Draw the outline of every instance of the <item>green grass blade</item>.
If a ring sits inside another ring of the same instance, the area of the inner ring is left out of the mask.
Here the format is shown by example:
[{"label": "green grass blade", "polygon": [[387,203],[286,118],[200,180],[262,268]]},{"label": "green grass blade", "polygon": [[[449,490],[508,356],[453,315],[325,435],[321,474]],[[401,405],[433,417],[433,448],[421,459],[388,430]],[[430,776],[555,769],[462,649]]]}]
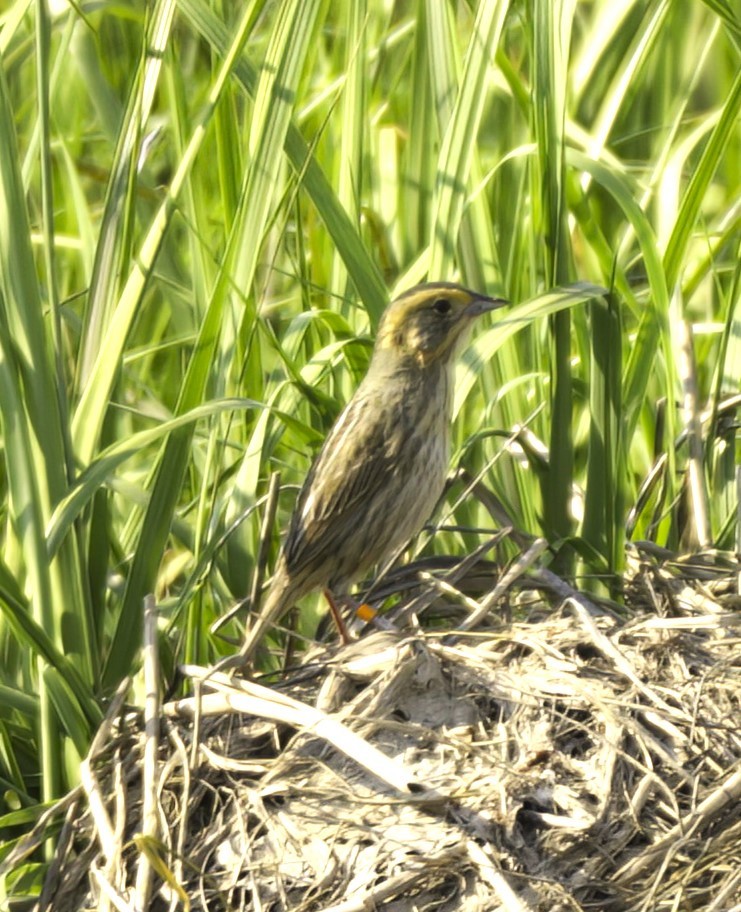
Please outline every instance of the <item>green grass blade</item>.
[{"label": "green grass blade", "polygon": [[[232,43],[211,90],[197,126],[173,177],[165,198],[152,221],[136,257],[108,325],[107,331],[96,353],[95,360],[72,421],[72,429],[76,455],[84,466],[90,461],[95,450],[128,334],[150,277],[165,234],[170,224],[177,200],[204,141],[206,130],[227,80],[231,74],[246,35],[239,31],[238,40]],[[249,17],[245,15],[244,25],[249,24]]]},{"label": "green grass blade", "polygon": [[[73,655],[88,682],[94,678],[94,659],[88,607],[80,573],[81,565],[74,535],[67,538],[57,559],[49,563],[42,531],[54,505],[66,492],[67,484],[63,421],[59,406],[62,394],[57,392],[56,366],[48,342],[30,240],[31,235],[20,172],[14,124],[4,72],[0,70],[0,133],[6,138],[0,149],[0,400],[9,491],[9,518],[19,543],[28,576],[32,610],[37,625],[46,632],[58,650]],[[45,687],[41,682],[41,761],[44,772],[44,794],[48,799],[59,793],[62,784],[59,750],[58,722]],[[70,602],[75,605],[76,611],[69,611]]]},{"label": "green grass blade", "polygon": [[[363,155],[364,148],[363,141],[367,117],[366,64],[367,30],[368,26],[366,0],[356,0],[346,6],[345,71],[345,83],[342,100],[342,119],[341,142],[338,154],[337,177],[335,181],[338,200],[355,226],[359,227],[360,203],[362,196]],[[333,265],[329,291],[337,299],[344,300],[348,290],[346,286],[347,271],[341,256],[333,257]]]},{"label": "green grass blade", "polygon": [[721,115],[704,148],[699,161],[693,171],[689,183],[682,200],[682,204],[664,255],[664,266],[666,274],[666,285],[671,289],[678,280],[689,240],[696,223],[699,211],[719,162],[733,135],[737,135],[739,112],[741,108],[741,68],[740,68],[723,107]]},{"label": "green grass blade", "polygon": [[[243,196],[237,213],[225,259],[230,280],[239,288],[251,289],[266,231],[271,219],[271,205],[275,197],[282,160],[282,152],[293,108],[297,86],[303,70],[319,4],[286,0],[268,52],[262,78],[258,88],[250,133],[250,164]],[[125,674],[140,643],[142,598],[154,588],[157,572],[189,458],[192,430],[184,429],[169,437],[155,473],[150,501],[143,522],[104,676],[107,684],[114,684]],[[198,404],[204,394],[219,331],[224,295],[229,283],[225,281],[217,290],[181,392],[178,408],[190,408]],[[225,62],[218,85],[236,60],[252,20],[251,10],[247,10]]]},{"label": "green grass blade", "polygon": [[[535,191],[540,200],[545,241],[545,272],[547,285],[565,284],[571,279],[571,262],[565,193],[564,145],[569,47],[575,5],[573,1],[534,0],[532,51],[534,61],[533,92],[534,136],[538,150],[539,178]],[[572,431],[571,323],[569,311],[562,311],[553,317],[551,328],[551,403],[550,466],[544,492],[544,522],[547,533],[554,540],[568,538],[573,528],[570,503],[574,474],[574,461]]]},{"label": "green grass blade", "polygon": [[47,546],[50,556],[55,554],[68,531],[97,492],[110,481],[117,469],[127,461],[134,458],[146,448],[166,437],[195,423],[222,413],[232,413],[239,410],[264,408],[263,403],[247,399],[212,400],[184,412],[177,417],[160,423],[153,427],[136,433],[111,445],[101,452],[79,476],[69,494],[58,503],[47,527]]},{"label": "green grass blade", "polygon": [[605,298],[595,298],[589,303],[591,352],[589,389],[590,397],[590,416],[586,489],[582,535],[589,546],[600,554],[611,576],[609,587],[588,577],[586,583],[588,589],[617,596],[621,588],[620,574],[624,564],[624,502],[626,461],[623,454],[622,367],[622,330],[618,302],[610,295]]},{"label": "green grass blade", "polygon": [[[136,188],[137,159],[140,153],[143,128],[149,118],[169,37],[175,10],[175,0],[156,0],[143,44],[145,62],[138,70],[123,118],[123,125],[117,134],[118,138],[99,231],[84,321],[84,331],[76,381],[78,392],[83,391],[90,381],[96,359],[108,331],[114,305],[120,294],[120,275],[128,273],[130,266],[131,223],[133,218]],[[106,104],[104,109],[110,109],[112,104]]]},{"label": "green grass blade", "polygon": [[649,377],[656,365],[655,356],[658,346],[662,347],[667,358],[671,359],[671,346],[669,326],[669,296],[663,267],[657,249],[656,237],[649,220],[636,203],[633,189],[624,176],[617,173],[575,150],[569,150],[567,156],[569,163],[579,170],[587,172],[606,190],[610,193],[632,226],[638,241],[651,293],[651,307],[644,309],[636,339],[631,349],[623,380],[624,392],[623,402],[626,414],[626,433],[629,441],[632,436],[640,411],[644,404]]},{"label": "green grass blade", "polygon": [[490,363],[496,353],[517,335],[538,320],[552,316],[561,311],[589,301],[595,297],[606,293],[606,289],[589,283],[574,283],[568,286],[554,289],[527,302],[522,303],[508,310],[499,311],[493,327],[480,333],[462,355],[456,375],[454,414],[457,414],[486,364]]},{"label": "green grass blade", "polygon": [[[508,6],[506,0],[497,2],[480,4],[468,47],[454,107],[445,125],[437,172],[435,200],[433,204],[429,273],[432,277],[449,277],[452,273],[460,226],[467,194],[469,176],[486,97],[485,86],[490,63],[495,56]],[[438,62],[431,60],[429,65],[434,66]]]},{"label": "green grass blade", "polygon": [[[347,268],[349,275],[368,312],[374,326],[387,303],[387,293],[380,273],[370,257],[357,231],[339,202],[331,185],[296,126],[291,124],[286,133],[285,152],[296,173],[301,175],[302,188],[307,192],[320,215]],[[178,7],[201,35],[219,54],[223,54],[228,44],[228,30],[206,6],[198,0],[178,0]],[[256,68],[244,58],[235,69],[235,74],[252,96],[256,92],[258,79]]]}]

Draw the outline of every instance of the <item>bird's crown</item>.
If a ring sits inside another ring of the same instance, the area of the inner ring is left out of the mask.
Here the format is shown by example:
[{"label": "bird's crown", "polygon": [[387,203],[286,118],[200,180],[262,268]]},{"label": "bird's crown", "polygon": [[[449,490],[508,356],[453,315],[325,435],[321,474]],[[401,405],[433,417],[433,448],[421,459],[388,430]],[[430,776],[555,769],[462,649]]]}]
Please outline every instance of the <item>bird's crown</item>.
[{"label": "bird's crown", "polygon": [[422,367],[435,361],[452,357],[476,316],[501,306],[506,303],[503,299],[490,297],[470,290],[451,282],[433,282],[416,286],[404,292],[393,301],[384,313],[379,328],[376,347],[380,352],[413,357]]}]

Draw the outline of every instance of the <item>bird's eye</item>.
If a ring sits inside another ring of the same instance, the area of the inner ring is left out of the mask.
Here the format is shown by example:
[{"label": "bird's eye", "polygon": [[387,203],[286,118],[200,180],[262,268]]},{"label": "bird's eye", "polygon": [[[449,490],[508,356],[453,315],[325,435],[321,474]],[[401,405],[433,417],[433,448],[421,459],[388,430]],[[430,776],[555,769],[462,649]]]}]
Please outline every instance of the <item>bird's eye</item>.
[{"label": "bird's eye", "polygon": [[451,302],[446,298],[443,297],[436,299],[433,305],[433,309],[440,315],[446,315],[450,312],[451,308]]}]

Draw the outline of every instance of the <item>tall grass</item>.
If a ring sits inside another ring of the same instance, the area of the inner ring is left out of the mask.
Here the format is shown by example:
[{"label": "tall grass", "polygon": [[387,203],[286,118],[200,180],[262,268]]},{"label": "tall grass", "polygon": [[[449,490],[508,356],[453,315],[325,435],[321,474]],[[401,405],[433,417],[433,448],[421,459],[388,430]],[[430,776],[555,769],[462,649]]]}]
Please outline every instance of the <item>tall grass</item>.
[{"label": "tall grass", "polygon": [[[137,665],[142,597],[152,590],[160,600],[165,668],[183,659],[208,661],[231,647],[207,631],[250,587],[269,477],[279,470],[283,483],[276,526],[283,527],[312,455],[366,367],[371,336],[389,294],[429,277],[460,281],[517,302],[496,324],[484,327],[459,368],[455,460],[483,479],[516,529],[549,538],[563,570],[587,574],[591,586],[618,593],[627,535],[674,549],[699,545],[732,548],[738,534],[736,407],[740,381],[741,25],[730,3],[715,2],[430,2],[324,4],[314,0],[282,0],[272,4],[161,0],[142,6],[88,3],[57,7],[17,0],[0,17],[0,378],[4,504],[0,574],[0,776],[5,846],[77,777],[77,765],[100,718],[100,700]],[[491,516],[456,483],[446,506],[462,529],[492,526]],[[480,540],[472,531],[441,531],[422,542],[429,550],[460,552]],[[32,868],[21,885],[5,890],[34,891],[39,872]]]}]

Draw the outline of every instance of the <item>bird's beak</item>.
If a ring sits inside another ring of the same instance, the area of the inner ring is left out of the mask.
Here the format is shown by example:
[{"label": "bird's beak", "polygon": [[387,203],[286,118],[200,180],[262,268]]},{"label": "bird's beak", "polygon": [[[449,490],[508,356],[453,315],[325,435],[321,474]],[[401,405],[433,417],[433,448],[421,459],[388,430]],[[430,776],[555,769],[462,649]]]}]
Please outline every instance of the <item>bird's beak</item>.
[{"label": "bird's beak", "polygon": [[465,309],[464,313],[471,318],[476,317],[486,312],[500,308],[510,303],[507,299],[497,298],[481,295],[477,295],[474,299]]}]

